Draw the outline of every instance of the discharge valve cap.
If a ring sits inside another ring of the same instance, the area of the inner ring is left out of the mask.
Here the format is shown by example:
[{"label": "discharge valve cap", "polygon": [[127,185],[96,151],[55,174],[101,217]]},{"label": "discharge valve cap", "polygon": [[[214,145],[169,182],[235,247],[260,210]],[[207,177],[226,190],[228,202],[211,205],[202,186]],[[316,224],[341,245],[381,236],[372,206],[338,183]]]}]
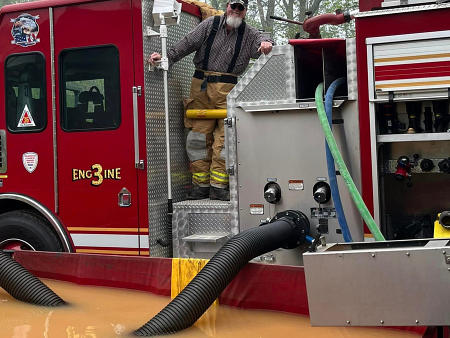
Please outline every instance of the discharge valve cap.
[{"label": "discharge valve cap", "polygon": [[331,189],[328,183],[321,181],[315,184],[313,188],[313,197],[316,202],[321,204],[326,203],[330,200],[331,196]]},{"label": "discharge valve cap", "polygon": [[449,158],[441,160],[438,164],[438,166],[441,172],[448,173],[450,173],[450,158]]},{"label": "discharge valve cap", "polygon": [[444,228],[449,229],[450,229],[450,211],[444,211],[440,213],[439,218],[439,222]]},{"label": "discharge valve cap", "polygon": [[270,182],[265,186],[264,191],[264,197],[267,202],[273,204],[275,204],[279,202],[281,198],[281,189],[279,185],[275,182]]}]

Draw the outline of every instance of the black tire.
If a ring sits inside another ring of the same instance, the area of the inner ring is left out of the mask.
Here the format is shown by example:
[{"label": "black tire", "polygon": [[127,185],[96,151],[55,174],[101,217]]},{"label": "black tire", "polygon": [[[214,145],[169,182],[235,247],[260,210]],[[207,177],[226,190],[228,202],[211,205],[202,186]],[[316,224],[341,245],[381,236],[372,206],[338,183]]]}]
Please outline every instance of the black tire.
[{"label": "black tire", "polygon": [[[61,243],[56,235],[50,228],[50,226],[43,217],[29,210],[16,210],[0,214],[0,243],[5,243],[6,241],[16,239],[24,242],[24,249],[28,250],[62,252],[63,250]],[[26,248],[28,243],[30,247]]]}]

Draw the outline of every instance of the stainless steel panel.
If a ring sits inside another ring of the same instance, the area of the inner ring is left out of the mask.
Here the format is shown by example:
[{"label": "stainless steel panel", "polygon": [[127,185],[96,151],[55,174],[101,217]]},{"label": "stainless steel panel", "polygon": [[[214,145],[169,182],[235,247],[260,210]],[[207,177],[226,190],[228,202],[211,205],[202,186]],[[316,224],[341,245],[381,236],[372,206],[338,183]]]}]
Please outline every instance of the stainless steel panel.
[{"label": "stainless steel panel", "polygon": [[429,240],[417,240],[415,241],[405,241],[369,243],[356,243],[352,245],[332,245],[316,253],[305,253],[303,257],[305,266],[306,281],[311,322],[315,326],[387,326],[450,325],[450,320],[447,311],[450,304],[450,295],[448,291],[450,280],[450,266],[446,261],[446,257],[450,250],[449,246],[439,247],[428,245]]},{"label": "stainless steel panel", "polygon": [[[314,184],[321,180],[328,180],[328,176],[325,151],[325,139],[315,110],[305,110],[245,112],[238,109],[236,122],[237,136],[238,181],[240,221],[240,231],[259,225],[261,220],[272,217],[278,212],[289,209],[300,210],[310,218],[311,230],[314,234],[319,222],[317,218],[311,219],[309,209],[320,206],[313,200],[312,191]],[[341,112],[335,112],[334,118],[344,118],[345,124],[333,126],[335,138],[341,149],[342,155],[357,186],[360,187],[359,141],[356,102],[352,101],[344,104]],[[342,177],[338,176],[338,184],[347,222],[354,240],[363,240],[361,217],[353,203]],[[281,187],[282,195],[280,202],[274,205],[264,201],[264,186],[274,178]],[[328,220],[329,233],[325,235],[328,241],[343,242],[343,235],[336,233],[339,226],[337,219],[332,218]],[[250,215],[250,204],[264,204],[264,215]],[[288,190],[289,180],[303,180],[304,190]],[[293,252],[299,265],[301,262],[299,252]],[[333,207],[332,201],[321,205],[321,207]],[[277,263],[284,264],[284,259],[277,259]]]},{"label": "stainless steel panel", "polygon": [[[149,213],[149,247],[151,256],[170,257],[172,253],[170,247],[163,247],[156,242],[159,239],[170,240],[171,232],[167,216],[167,185],[164,107],[163,74],[159,71],[152,72],[146,71],[145,76],[146,135],[147,153]],[[186,189],[190,182],[190,175],[188,169],[188,161],[185,150],[185,143],[183,117],[183,108],[182,99],[189,96],[190,84],[194,68],[191,55],[174,65],[169,71],[168,77],[169,81],[169,100],[172,184],[173,202],[184,200]],[[180,25],[168,27],[168,43],[169,47],[184,36],[199,23],[199,19],[183,12],[181,16]],[[154,51],[161,51],[160,39],[156,37],[143,37],[144,61]],[[144,0],[142,4],[143,32],[147,31],[147,27],[153,25],[152,13],[153,1]],[[154,30],[159,30],[155,26]]]},{"label": "stainless steel panel", "polygon": [[[248,104],[259,106],[264,106],[268,104],[286,104],[295,103],[295,79],[294,54],[292,46],[289,45],[285,46],[274,46],[272,53],[268,56],[262,55],[244,75],[227,97],[227,116],[234,120],[240,111],[239,106]],[[231,231],[234,234],[239,233],[239,220],[237,166],[236,135],[236,128],[234,123],[232,126],[225,128],[225,140],[228,152],[226,166],[237,173],[229,177],[231,209],[230,207]],[[275,76],[275,82],[280,83],[285,93],[281,95],[278,87],[274,92],[274,96],[260,85],[269,83],[272,87],[272,80],[268,74]],[[261,83],[254,80],[260,71],[262,73],[258,78],[264,82]],[[269,67],[276,67],[279,71],[276,75]],[[282,64],[277,64],[269,60],[273,57]],[[262,89],[267,97],[265,97],[259,94]],[[259,222],[253,224],[257,226]],[[241,95],[242,91],[246,94]],[[256,101],[256,98],[262,101]]]},{"label": "stainless steel panel", "polygon": [[[236,175],[230,177],[232,203],[239,208],[239,231],[259,225],[261,221],[274,216],[277,212],[289,209],[301,210],[310,217],[310,208],[319,206],[312,197],[312,186],[320,179],[328,179],[326,165],[324,136],[318,120],[316,110],[299,105],[295,109],[295,69],[292,46],[285,46],[274,49],[275,56],[261,57],[228,96],[228,116],[235,118],[235,125],[226,132],[230,161],[226,164],[236,170]],[[334,133],[356,185],[360,187],[360,168],[357,101],[348,101],[341,104],[339,109],[335,109],[334,118],[343,118],[346,124],[334,126]],[[340,176],[338,182],[349,227],[355,240],[362,240],[362,221]],[[270,204],[263,199],[264,186],[272,179],[276,179],[282,189],[282,199],[278,205]],[[300,252],[296,250],[271,252],[277,264],[301,264]],[[328,241],[343,241],[342,235],[337,233],[338,223],[336,219],[329,219]],[[288,190],[289,180],[304,180],[304,190]],[[264,204],[264,211],[263,215],[250,215],[250,204]],[[355,68],[350,66],[351,79],[355,82],[350,89],[351,99],[356,99],[355,91],[356,75]],[[314,233],[318,223],[318,219],[312,219],[311,224]],[[287,92],[282,101],[279,87]],[[333,203],[329,202],[323,207],[332,207]],[[350,43],[349,52],[353,51]]]}]

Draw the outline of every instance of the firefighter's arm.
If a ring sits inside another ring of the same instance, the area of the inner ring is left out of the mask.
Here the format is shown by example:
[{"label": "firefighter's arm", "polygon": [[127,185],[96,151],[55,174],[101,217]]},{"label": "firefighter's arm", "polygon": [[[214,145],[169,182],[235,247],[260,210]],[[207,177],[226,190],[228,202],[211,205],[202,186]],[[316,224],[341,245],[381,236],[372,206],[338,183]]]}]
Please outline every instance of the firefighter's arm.
[{"label": "firefighter's arm", "polygon": [[258,51],[264,54],[267,54],[271,52],[272,48],[272,43],[268,41],[262,41],[259,48],[258,47]]},{"label": "firefighter's arm", "polygon": [[252,42],[252,47],[251,58],[257,58],[262,54],[260,53],[266,54],[270,53],[274,44],[274,42],[271,38],[264,35],[259,31],[255,28],[251,27],[250,37]]}]

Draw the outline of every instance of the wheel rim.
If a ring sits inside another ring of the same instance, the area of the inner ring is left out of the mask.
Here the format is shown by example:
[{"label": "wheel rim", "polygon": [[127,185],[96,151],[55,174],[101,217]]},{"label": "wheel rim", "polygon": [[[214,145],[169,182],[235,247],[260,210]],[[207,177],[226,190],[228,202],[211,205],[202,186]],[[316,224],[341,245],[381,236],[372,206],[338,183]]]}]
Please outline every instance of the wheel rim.
[{"label": "wheel rim", "polygon": [[10,238],[10,239],[3,240],[0,244],[0,250],[8,250],[27,251],[36,251],[36,249],[29,243],[21,239],[14,238]]}]

